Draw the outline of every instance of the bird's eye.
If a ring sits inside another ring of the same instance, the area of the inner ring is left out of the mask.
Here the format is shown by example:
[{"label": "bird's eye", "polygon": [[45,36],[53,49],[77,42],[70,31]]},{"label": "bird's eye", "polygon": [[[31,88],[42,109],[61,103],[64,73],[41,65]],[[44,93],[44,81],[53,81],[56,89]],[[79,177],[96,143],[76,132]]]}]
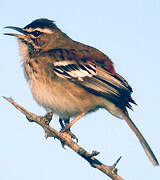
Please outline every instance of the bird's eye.
[{"label": "bird's eye", "polygon": [[37,37],[43,33],[41,32],[36,30],[31,33],[31,34],[35,36],[36,37]]}]

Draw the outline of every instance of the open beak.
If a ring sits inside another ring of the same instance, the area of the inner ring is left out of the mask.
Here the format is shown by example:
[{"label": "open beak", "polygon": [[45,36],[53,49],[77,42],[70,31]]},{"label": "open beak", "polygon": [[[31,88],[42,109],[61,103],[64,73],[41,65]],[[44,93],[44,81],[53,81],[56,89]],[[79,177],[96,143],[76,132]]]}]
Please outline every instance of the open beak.
[{"label": "open beak", "polygon": [[[5,28],[12,29],[17,31],[19,32],[22,33],[22,34],[15,34],[15,33],[4,33],[4,35],[10,35],[10,36],[13,36],[18,38],[24,39],[24,38],[27,33],[23,28],[15,27],[14,26],[6,26]],[[23,35],[22,35],[23,34]]]}]

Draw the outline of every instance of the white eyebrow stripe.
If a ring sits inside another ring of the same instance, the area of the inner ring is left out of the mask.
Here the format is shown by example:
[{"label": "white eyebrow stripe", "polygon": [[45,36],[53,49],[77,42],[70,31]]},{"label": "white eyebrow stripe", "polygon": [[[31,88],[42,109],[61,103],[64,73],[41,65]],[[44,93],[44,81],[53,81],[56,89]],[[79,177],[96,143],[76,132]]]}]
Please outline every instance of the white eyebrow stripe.
[{"label": "white eyebrow stripe", "polygon": [[48,34],[52,34],[53,33],[52,30],[51,30],[47,28],[42,29],[38,28],[34,29],[37,30],[41,32],[47,33]]},{"label": "white eyebrow stripe", "polygon": [[51,34],[53,33],[52,30],[51,30],[47,28],[41,29],[42,28],[38,28],[32,29],[34,28],[29,28],[24,30],[28,31],[26,32],[31,32],[36,31],[36,30],[44,33]]}]

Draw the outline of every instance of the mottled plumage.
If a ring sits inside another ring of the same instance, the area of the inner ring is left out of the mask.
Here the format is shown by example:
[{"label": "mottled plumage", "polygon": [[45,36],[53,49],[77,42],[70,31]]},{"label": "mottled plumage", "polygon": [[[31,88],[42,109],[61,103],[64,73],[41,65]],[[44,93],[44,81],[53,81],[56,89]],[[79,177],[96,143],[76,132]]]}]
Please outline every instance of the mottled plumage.
[{"label": "mottled plumage", "polygon": [[5,33],[8,35],[14,36],[18,38],[21,54],[23,57],[23,64],[25,76],[28,82],[34,98],[42,106],[48,111],[52,111],[58,114],[61,120],[67,122],[72,117],[80,117],[85,114],[96,110],[100,108],[104,108],[116,117],[124,119],[138,138],[146,153],[153,165],[158,165],[158,162],[150,147],[138,129],[128,115],[127,108],[132,108],[130,104],[136,102],[131,98],[132,88],[123,77],[116,73],[112,61],[105,54],[93,47],[74,41],[59,29],[53,21],[46,19],[38,19],[23,28],[9,26],[6,28],[14,29],[22,34],[13,34]]}]

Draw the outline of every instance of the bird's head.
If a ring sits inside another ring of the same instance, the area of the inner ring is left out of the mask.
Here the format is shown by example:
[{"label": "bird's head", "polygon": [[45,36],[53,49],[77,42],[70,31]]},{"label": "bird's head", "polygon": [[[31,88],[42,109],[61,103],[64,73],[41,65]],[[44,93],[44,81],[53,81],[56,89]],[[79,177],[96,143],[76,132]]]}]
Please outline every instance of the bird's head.
[{"label": "bird's head", "polygon": [[32,22],[23,28],[11,26],[4,27],[7,28],[12,29],[17,31],[21,33],[22,34],[12,33],[5,33],[5,35],[8,35],[12,36],[17,37],[20,44],[20,48],[24,47],[25,46],[30,54],[37,52],[51,50],[49,49],[57,48],[63,44],[64,43],[64,39],[69,39],[69,37],[60,30],[53,21],[47,19],[41,18],[42,19],[38,19]]}]

